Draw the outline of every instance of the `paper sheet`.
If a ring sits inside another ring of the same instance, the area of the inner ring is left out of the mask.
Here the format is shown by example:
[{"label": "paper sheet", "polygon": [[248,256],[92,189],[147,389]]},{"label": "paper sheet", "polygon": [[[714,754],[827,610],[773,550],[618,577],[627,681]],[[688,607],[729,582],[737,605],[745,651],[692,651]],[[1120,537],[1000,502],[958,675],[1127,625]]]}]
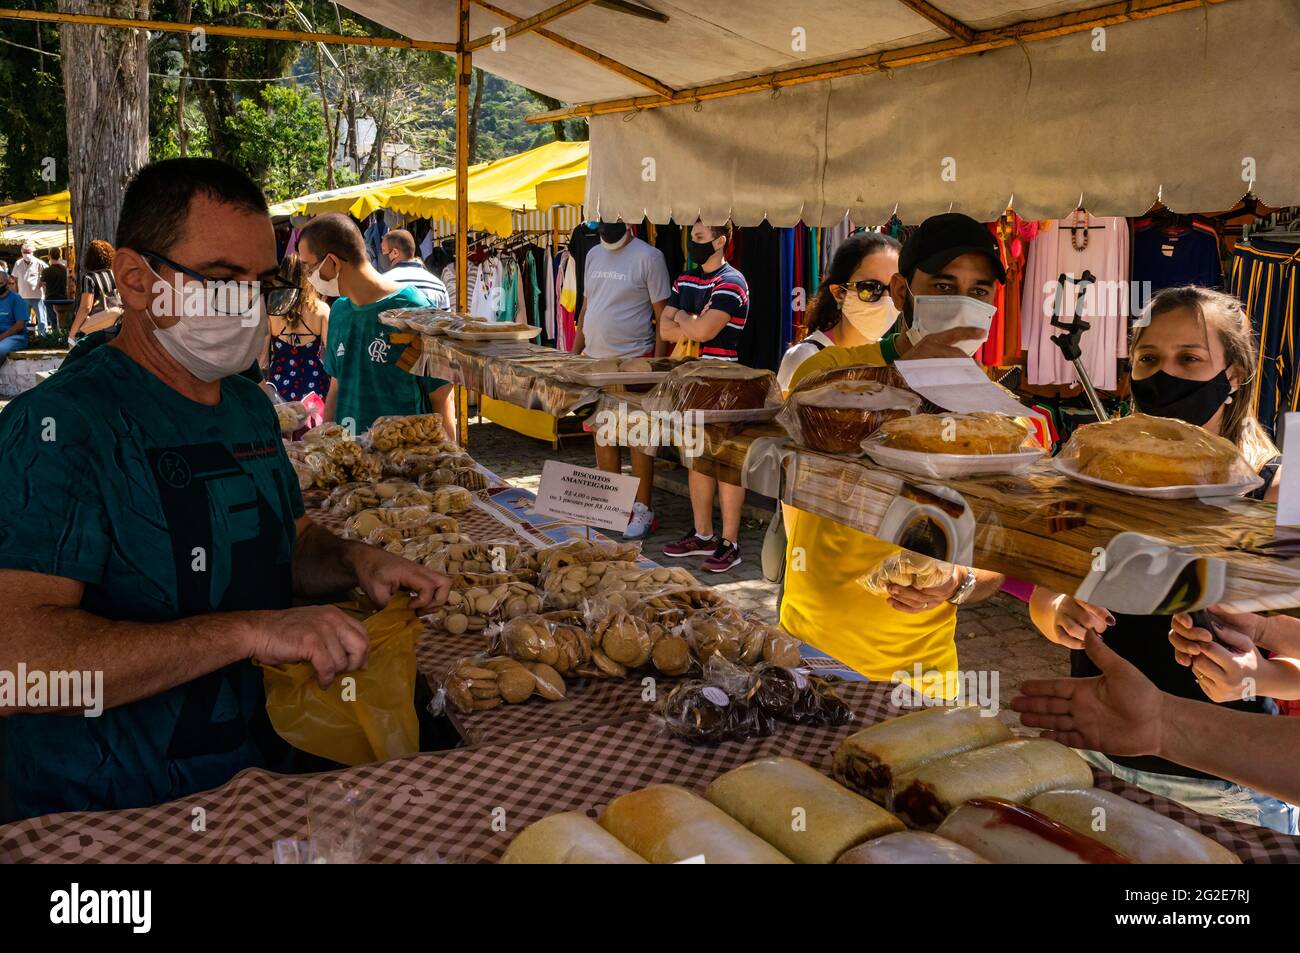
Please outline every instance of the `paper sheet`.
[{"label": "paper sheet", "polygon": [[899,360],[894,365],[912,390],[947,410],[960,413],[981,411],[1021,417],[1042,417],[1040,413],[1025,406],[989,379],[974,361],[963,358],[937,358],[916,360]]},{"label": "paper sheet", "polygon": [[1277,509],[1277,526],[1300,527],[1300,412],[1290,412],[1285,415],[1283,426],[1283,459],[1281,469],[1279,495]]}]

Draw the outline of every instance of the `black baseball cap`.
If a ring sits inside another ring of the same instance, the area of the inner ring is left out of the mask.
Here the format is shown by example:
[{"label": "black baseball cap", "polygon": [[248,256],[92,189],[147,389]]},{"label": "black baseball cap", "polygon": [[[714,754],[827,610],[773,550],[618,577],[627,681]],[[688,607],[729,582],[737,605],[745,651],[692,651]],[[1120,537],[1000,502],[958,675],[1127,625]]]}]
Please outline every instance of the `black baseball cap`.
[{"label": "black baseball cap", "polygon": [[930,274],[939,273],[952,260],[966,253],[982,253],[990,258],[998,281],[1005,283],[1006,275],[994,237],[985,225],[962,213],[951,212],[933,216],[925,220],[907,240],[899,255],[899,272],[910,280],[917,267]]}]

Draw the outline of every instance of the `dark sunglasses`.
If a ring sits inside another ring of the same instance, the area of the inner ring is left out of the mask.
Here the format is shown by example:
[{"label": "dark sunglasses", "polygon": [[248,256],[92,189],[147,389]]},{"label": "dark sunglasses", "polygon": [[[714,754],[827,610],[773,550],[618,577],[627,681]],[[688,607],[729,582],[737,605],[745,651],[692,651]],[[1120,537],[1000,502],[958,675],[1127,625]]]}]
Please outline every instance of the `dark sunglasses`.
[{"label": "dark sunglasses", "polygon": [[243,315],[251,309],[252,299],[249,292],[254,285],[262,298],[267,314],[279,316],[288,313],[296,304],[300,291],[297,286],[276,282],[243,282],[230,279],[213,279],[155,252],[143,250],[139,253],[147,259],[204,284],[208,305],[212,313],[228,315]]},{"label": "dark sunglasses", "polygon": [[867,279],[861,281],[845,283],[844,287],[849,291],[855,292],[861,301],[871,303],[879,301],[884,294],[888,292],[889,288],[888,284],[872,279]]}]

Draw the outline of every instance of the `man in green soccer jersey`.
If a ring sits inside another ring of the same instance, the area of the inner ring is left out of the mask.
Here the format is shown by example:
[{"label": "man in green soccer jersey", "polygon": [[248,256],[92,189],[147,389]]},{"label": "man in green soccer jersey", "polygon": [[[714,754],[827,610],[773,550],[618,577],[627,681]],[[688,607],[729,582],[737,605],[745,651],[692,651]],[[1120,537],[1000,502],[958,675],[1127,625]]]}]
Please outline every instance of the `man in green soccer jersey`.
[{"label": "man in green soccer jersey", "polygon": [[0,530],[0,602],[7,614],[0,636],[0,688],[7,673],[70,673],[103,679],[99,716],[62,697],[0,696],[0,729],[4,734],[0,806],[10,817],[148,805],[220,785],[246,766],[285,767],[289,750],[268,725],[261,672],[254,664],[310,662],[321,684],[365,666],[369,646],[364,626],[332,606],[293,606],[293,597],[317,598],[358,585],[380,605],[398,591],[411,591],[417,608],[437,604],[447,596],[447,578],[377,548],[338,539],[306,517],[297,481],[282,446],[276,416],[258,385],[240,376],[264,346],[267,311],[287,310],[296,291],[276,284],[276,244],[263,195],[245,174],[212,159],[174,159],[147,166],[128,185],[119,222],[113,272],[125,309],[119,336],[12,402],[0,415],[0,477],[10,500]]}]

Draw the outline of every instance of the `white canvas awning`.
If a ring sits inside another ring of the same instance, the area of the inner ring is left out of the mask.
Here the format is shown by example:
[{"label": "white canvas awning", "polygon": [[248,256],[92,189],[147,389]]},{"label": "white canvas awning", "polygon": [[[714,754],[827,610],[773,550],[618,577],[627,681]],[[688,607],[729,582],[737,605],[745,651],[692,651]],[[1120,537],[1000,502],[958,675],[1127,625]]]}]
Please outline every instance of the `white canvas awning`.
[{"label": "white canvas awning", "polygon": [[[1095,214],[1139,214],[1160,196],[1176,211],[1230,207],[1250,186],[1265,204],[1300,204],[1300,108],[1291,94],[1300,79],[1300,4],[1289,0],[1109,4],[1020,0],[822,0],[815,5],[776,0],[700,0],[691,4],[636,0],[668,21],[643,20],[595,2],[546,24],[554,36],[586,49],[583,55],[539,32],[507,38],[504,50],[476,49],[473,65],[570,103],[656,96],[654,84],[673,92],[776,70],[802,69],[854,56],[930,44],[946,57],[963,33],[1074,13],[1138,11],[1160,15],[1083,31],[996,49],[726,98],[593,117],[587,208],[603,217],[721,221],[832,224],[848,213],[856,222],[880,222],[895,209],[909,222],[950,207],[989,221],[1011,201],[1026,217],[1059,217],[1082,201]],[[455,40],[455,0],[345,0],[356,11],[414,38]],[[553,0],[501,0],[472,7],[470,35],[476,37],[553,5]],[[607,69],[587,54],[608,58],[628,70]]]}]

